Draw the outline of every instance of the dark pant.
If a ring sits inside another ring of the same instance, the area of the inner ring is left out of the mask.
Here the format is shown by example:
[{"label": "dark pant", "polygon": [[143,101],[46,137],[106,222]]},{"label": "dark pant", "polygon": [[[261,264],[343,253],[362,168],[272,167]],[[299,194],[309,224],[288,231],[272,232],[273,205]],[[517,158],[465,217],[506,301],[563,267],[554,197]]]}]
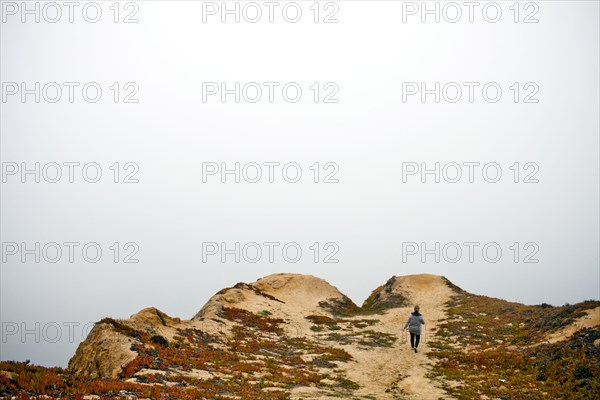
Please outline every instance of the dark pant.
[{"label": "dark pant", "polygon": [[411,347],[413,348],[417,348],[419,344],[420,340],[420,335],[418,334],[410,333],[410,337]]}]

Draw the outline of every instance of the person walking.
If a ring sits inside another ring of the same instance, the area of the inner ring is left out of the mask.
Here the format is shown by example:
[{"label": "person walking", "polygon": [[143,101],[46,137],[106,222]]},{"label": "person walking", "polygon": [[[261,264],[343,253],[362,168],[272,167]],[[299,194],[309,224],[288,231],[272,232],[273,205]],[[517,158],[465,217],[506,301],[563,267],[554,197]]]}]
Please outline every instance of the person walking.
[{"label": "person walking", "polygon": [[420,340],[421,330],[421,326],[425,324],[424,318],[420,312],[420,308],[417,304],[414,308],[414,312],[411,313],[403,329],[403,331],[408,328],[410,335],[410,341],[412,349],[417,354],[417,350]]}]

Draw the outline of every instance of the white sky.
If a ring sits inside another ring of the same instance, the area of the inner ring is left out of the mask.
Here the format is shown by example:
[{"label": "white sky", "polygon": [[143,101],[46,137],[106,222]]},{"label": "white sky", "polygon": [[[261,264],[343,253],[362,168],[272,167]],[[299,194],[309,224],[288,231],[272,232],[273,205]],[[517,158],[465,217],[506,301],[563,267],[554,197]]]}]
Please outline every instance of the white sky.
[{"label": "white sky", "polygon": [[[0,270],[2,337],[0,358],[64,366],[82,338],[81,326],[106,316],[125,317],[153,305],[170,315],[191,318],[216,290],[276,272],[301,272],[323,277],[359,304],[390,276],[424,272],[441,274],[471,292],[524,302],[561,304],[599,297],[599,7],[596,1],[539,1],[530,6],[520,3],[519,23],[514,22],[513,2],[498,2],[503,14],[498,23],[486,23],[478,7],[470,24],[465,5],[458,23],[420,21],[419,14],[401,17],[412,6],[400,1],[342,1],[320,6],[319,24],[313,22],[312,2],[297,2],[303,13],[299,23],[288,23],[281,17],[282,1],[269,24],[263,2],[258,2],[264,14],[260,22],[221,23],[218,14],[202,22],[202,1],[137,1],[138,23],[113,23],[112,2],[101,2],[102,16],[97,24],[85,22],[78,7],[70,24],[65,6],[59,22],[22,20],[2,1],[1,52],[1,156],[5,173],[13,165],[59,162],[99,163],[103,176],[97,184],[84,182],[78,168],[73,184],[65,176],[57,183],[21,181],[19,175],[7,175],[1,194],[1,232],[6,254],[6,243],[97,242],[104,252],[97,264],[83,261],[79,246],[72,264],[65,253],[58,263],[21,261],[20,254],[7,256]],[[276,169],[275,183],[221,182],[215,175],[202,182],[202,163],[297,162],[304,173],[298,184],[287,183]],[[422,182],[415,175],[402,182],[402,167],[404,163],[499,163],[503,176],[497,184],[484,181],[478,168],[474,182]],[[222,261],[215,255],[202,262],[202,242],[281,243],[271,264],[265,252],[258,263]],[[479,242],[472,264],[465,253],[458,263],[422,261],[418,255],[401,260],[404,242],[449,243]],[[464,91],[460,102],[421,102],[418,95],[402,102],[403,82],[460,83]],[[215,95],[202,102],[203,82],[258,83],[265,89],[258,103],[222,101]],[[64,95],[56,104],[10,94],[11,84],[60,82]],[[62,337],[55,343],[9,333],[16,326],[34,329],[35,322],[52,338],[51,323],[62,326]],[[138,165],[137,184],[113,183],[113,164],[119,161],[122,180],[127,161]],[[133,82],[139,87],[134,104],[114,103],[110,86],[118,81],[121,97],[132,91],[123,84]],[[338,183],[314,183],[310,166],[319,161],[322,180],[331,170],[324,163],[336,163]],[[281,97],[281,86],[295,81],[304,90],[298,103],[288,103]],[[81,98],[81,86],[94,81],[103,89],[102,99],[92,104]],[[280,248],[287,242],[297,243],[304,252],[297,264],[284,261]],[[501,100],[493,104],[482,99],[481,87],[492,81],[503,89]],[[483,260],[480,247],[491,242],[503,249],[502,258],[496,264]],[[337,85],[336,103],[313,102],[311,86],[317,81],[323,97]],[[139,245],[138,264],[122,263],[127,241]],[[539,183],[523,183],[528,162],[537,164]],[[337,263],[323,263],[328,241],[338,245]],[[274,103],[268,102],[265,82],[277,82]],[[524,263],[523,258],[537,245],[539,263]],[[466,82],[478,82],[473,103],[468,102]],[[73,103],[63,82],[78,82]],[[71,342],[67,338],[69,321],[80,323]],[[321,22],[337,6],[337,24]],[[112,243],[120,242],[119,264],[113,261]],[[513,183],[513,163],[520,164],[520,183]],[[137,9],[120,3],[120,19]],[[313,261],[312,243],[320,243],[319,263]],[[522,102],[538,86],[537,103]],[[513,102],[513,83],[519,82],[519,103]],[[519,242],[519,263],[510,247]],[[522,23],[526,16],[539,19],[539,23]]]}]

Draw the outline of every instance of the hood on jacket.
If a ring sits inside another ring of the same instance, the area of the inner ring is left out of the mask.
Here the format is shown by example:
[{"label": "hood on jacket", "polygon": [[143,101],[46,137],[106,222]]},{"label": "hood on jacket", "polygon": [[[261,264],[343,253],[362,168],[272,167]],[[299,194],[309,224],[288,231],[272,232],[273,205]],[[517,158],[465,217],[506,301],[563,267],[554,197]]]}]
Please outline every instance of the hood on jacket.
[{"label": "hood on jacket", "polygon": [[416,312],[412,312],[411,315],[415,316],[419,317],[417,316],[421,316],[421,315],[420,313],[415,311]]}]

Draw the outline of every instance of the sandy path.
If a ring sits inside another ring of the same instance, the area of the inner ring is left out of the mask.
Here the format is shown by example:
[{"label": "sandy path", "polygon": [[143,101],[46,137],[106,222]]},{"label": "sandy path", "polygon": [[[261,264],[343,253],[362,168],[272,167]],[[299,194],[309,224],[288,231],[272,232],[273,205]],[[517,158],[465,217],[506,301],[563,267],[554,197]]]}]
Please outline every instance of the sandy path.
[{"label": "sandy path", "polygon": [[445,304],[452,292],[439,276],[412,276],[400,277],[395,284],[412,303],[419,304],[426,322],[424,334],[417,355],[411,350],[408,333],[402,334],[402,328],[413,307],[392,309],[379,317],[381,323],[374,326],[375,330],[397,335],[399,339],[392,348],[385,348],[369,350],[361,350],[348,346],[344,348],[355,357],[356,362],[347,364],[346,369],[348,377],[358,383],[362,387],[355,392],[354,396],[373,396],[378,399],[391,399],[426,400],[451,399],[440,387],[440,383],[425,376],[430,371],[432,362],[427,356],[429,349],[427,345],[428,337],[433,335],[440,320],[446,318]]}]

